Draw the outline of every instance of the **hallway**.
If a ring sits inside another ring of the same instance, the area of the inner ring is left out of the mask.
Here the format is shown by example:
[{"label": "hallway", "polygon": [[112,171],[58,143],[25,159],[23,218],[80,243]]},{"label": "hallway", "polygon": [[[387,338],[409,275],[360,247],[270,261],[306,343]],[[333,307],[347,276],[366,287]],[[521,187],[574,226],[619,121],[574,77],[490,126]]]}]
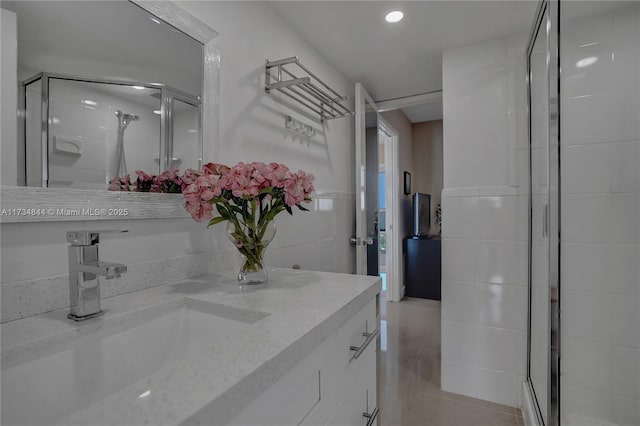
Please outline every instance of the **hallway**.
[{"label": "hallway", "polygon": [[381,336],[378,372],[378,389],[381,425],[460,426],[523,426],[521,410],[440,390],[440,302],[425,299],[407,298],[398,303],[387,303],[381,297]]}]

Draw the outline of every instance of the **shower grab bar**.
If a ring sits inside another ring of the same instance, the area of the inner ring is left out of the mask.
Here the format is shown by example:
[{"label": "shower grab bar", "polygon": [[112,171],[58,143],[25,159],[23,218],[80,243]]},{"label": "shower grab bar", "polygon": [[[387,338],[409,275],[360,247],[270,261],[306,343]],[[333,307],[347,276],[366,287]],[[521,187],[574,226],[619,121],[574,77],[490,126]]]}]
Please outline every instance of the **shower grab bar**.
[{"label": "shower grab bar", "polygon": [[[319,78],[305,66],[301,64],[298,57],[294,56],[274,61],[265,60],[265,92],[270,93],[277,90],[320,116],[320,121],[354,115],[354,112],[344,105],[347,97],[341,95]],[[303,74],[298,75],[284,66],[297,66]]]}]

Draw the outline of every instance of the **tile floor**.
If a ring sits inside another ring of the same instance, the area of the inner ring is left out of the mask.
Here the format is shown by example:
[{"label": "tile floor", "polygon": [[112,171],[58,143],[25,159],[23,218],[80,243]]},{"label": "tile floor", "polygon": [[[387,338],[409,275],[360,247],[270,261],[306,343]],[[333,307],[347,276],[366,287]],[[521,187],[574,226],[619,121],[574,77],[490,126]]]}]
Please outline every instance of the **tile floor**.
[{"label": "tile floor", "polygon": [[440,390],[440,302],[424,299],[409,298],[397,303],[388,303],[381,298],[381,333],[378,372],[378,391],[381,426],[402,425],[443,426],[524,426],[523,420],[519,409],[459,395]]}]

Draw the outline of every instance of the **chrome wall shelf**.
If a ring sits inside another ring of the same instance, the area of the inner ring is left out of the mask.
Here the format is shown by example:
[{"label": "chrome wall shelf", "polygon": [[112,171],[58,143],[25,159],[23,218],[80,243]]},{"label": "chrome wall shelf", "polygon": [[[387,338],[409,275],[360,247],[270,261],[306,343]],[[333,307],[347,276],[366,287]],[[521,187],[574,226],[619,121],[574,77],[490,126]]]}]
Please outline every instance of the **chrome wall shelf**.
[{"label": "chrome wall shelf", "polygon": [[274,61],[266,60],[265,69],[265,92],[270,94],[272,90],[277,90],[320,116],[320,121],[354,115],[344,104],[348,97],[339,94],[320,79],[307,68],[299,62],[299,58],[297,56]]}]

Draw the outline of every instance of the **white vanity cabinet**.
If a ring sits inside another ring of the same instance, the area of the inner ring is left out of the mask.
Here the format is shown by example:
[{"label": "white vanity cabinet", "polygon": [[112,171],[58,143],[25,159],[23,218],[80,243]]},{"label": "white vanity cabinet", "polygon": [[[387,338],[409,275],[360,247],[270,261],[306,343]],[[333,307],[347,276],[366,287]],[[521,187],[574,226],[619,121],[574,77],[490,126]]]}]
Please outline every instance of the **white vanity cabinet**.
[{"label": "white vanity cabinet", "polygon": [[378,296],[371,300],[356,314],[334,332],[309,355],[299,363],[231,420],[230,425],[341,425],[339,426],[377,424],[377,405],[376,401],[377,375],[376,367],[379,323],[378,306]]}]

